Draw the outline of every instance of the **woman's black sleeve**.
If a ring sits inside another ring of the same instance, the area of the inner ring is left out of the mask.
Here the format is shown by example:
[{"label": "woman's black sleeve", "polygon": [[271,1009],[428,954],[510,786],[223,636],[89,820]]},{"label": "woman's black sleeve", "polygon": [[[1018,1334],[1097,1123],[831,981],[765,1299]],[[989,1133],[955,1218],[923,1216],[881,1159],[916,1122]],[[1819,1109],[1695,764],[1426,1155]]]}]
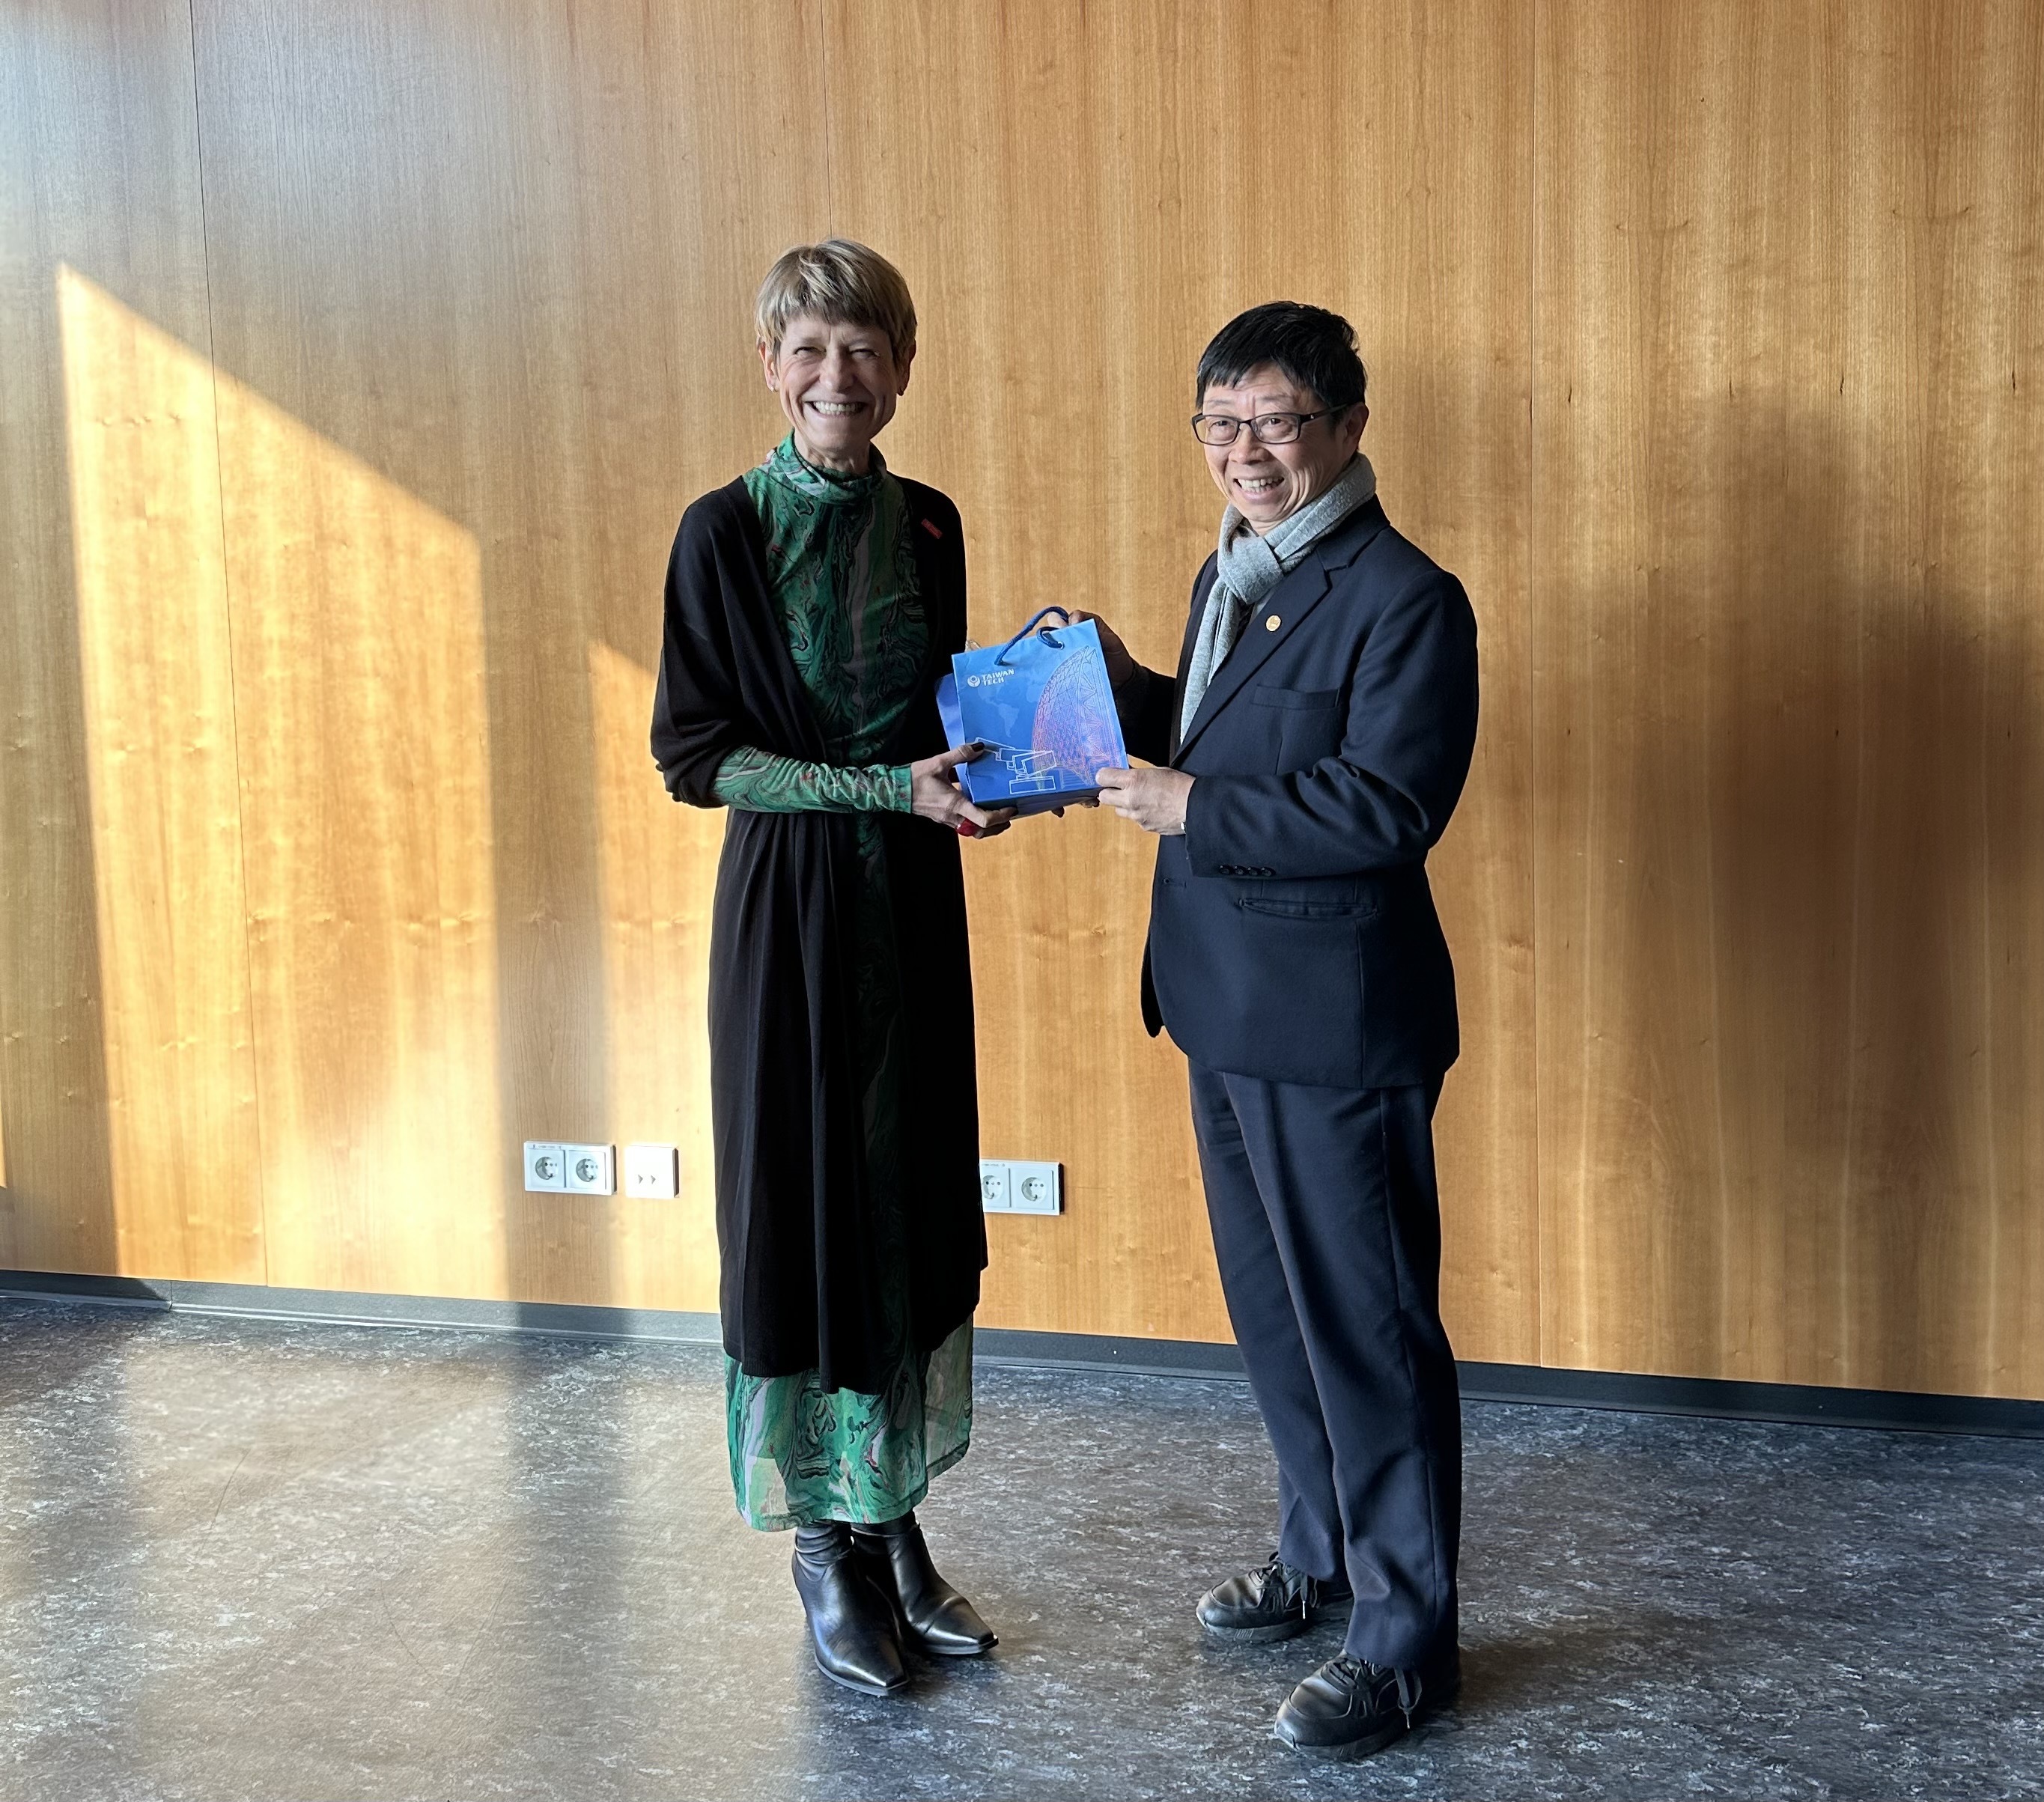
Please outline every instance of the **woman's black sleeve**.
[{"label": "woman's black sleeve", "polygon": [[1135,672],[1113,695],[1128,755],[1162,767],[1169,761],[1170,737],[1178,704],[1178,686],[1174,677],[1138,664]]},{"label": "woman's black sleeve", "polygon": [[651,751],[674,798],[705,808],[721,805],[714,791],[718,774],[728,755],[748,742],[739,694],[730,620],[730,585],[735,572],[720,551],[709,506],[699,501],[684,514],[670,555],[665,590],[664,625],[651,736]]}]

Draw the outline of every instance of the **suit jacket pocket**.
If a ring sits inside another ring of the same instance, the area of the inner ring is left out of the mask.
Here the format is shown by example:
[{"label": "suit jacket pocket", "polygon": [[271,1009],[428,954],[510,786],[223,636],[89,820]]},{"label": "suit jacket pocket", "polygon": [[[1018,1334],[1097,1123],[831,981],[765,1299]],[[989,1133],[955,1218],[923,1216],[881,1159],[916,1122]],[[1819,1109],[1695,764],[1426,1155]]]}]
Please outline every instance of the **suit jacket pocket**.
[{"label": "suit jacket pocket", "polygon": [[1339,690],[1307,691],[1292,690],[1270,685],[1259,685],[1252,690],[1251,699],[1258,705],[1298,710],[1332,709],[1338,705],[1341,697]]},{"label": "suit jacket pocket", "polygon": [[1238,897],[1235,904],[1242,912],[1293,920],[1365,920],[1374,917],[1378,910],[1375,897],[1341,898],[1285,896],[1264,893]]},{"label": "suit jacket pocket", "polygon": [[1306,769],[1339,752],[1343,730],[1339,690],[1298,690],[1266,685],[1252,690],[1252,699],[1258,706],[1274,710],[1262,717],[1277,720],[1280,729],[1273,773],[1285,774]]}]

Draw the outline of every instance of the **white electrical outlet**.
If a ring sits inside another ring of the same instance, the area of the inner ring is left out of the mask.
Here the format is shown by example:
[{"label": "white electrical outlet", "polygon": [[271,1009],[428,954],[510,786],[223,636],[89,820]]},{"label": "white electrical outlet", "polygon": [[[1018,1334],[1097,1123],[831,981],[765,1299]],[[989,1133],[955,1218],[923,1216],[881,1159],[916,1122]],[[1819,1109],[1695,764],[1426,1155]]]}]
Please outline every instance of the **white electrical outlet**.
[{"label": "white electrical outlet", "polygon": [[567,1188],[565,1147],[555,1142],[524,1142],[524,1189],[528,1192],[560,1192]]},{"label": "white electrical outlet", "polygon": [[980,1163],[982,1205],[984,1212],[1055,1216],[1062,1212],[1061,1165],[1055,1162],[988,1159]]},{"label": "white electrical outlet", "polygon": [[678,1148],[672,1144],[636,1143],[624,1147],[624,1189],[628,1196],[651,1198],[673,1198],[678,1194]]},{"label": "white electrical outlet", "polygon": [[561,1147],[565,1159],[565,1189],[571,1193],[609,1196],[615,1192],[614,1150],[610,1145],[567,1144]]},{"label": "white electrical outlet", "polygon": [[1062,1213],[1061,1166],[1056,1162],[1009,1161],[1010,1211],[1019,1213],[1055,1216]]}]

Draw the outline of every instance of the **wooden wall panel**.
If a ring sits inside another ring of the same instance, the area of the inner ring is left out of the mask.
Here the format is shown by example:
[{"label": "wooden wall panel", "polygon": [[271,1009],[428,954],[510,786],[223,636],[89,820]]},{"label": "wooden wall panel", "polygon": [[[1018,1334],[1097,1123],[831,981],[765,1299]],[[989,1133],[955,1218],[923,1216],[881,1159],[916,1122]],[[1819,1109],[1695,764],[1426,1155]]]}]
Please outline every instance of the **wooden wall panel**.
[{"label": "wooden wall panel", "polygon": [[2038,1082],[2044,1075],[2044,770],[2036,709],[2044,659],[2040,141],[2044,41],[2034,7],[1898,4],[1543,8],[1541,26],[1534,533],[1544,1359],[1561,1364],[1911,1389],[2044,1395]]},{"label": "wooden wall panel", "polygon": [[[1486,725],[1477,774],[1438,866],[1469,1014],[1469,1058],[1451,1080],[1443,1118],[1451,1321],[1466,1355],[1530,1359],[1537,1340],[1531,1128],[1531,847],[1523,568],[1530,228],[1530,16],[1510,4],[1443,12],[1408,4],[1285,8],[1126,5],[834,6],[830,14],[833,226],[882,247],[909,276],[924,325],[914,382],[887,443],[898,467],[944,485],[962,505],[970,544],[975,633],[989,642],[1053,601],[1103,612],[1153,664],[1174,660],[1192,578],[1212,544],[1221,507],[1189,431],[1193,369],[1206,338],[1242,306],[1284,296],[1333,305],[1355,321],[1373,375],[1370,450],[1392,517],[1466,578],[1484,626]],[[1064,1158],[1069,1212],[1058,1221],[995,1220],[986,1320],[993,1324],[1225,1339],[1187,1115],[1183,1059],[1143,1037],[1135,997],[1154,843],[1112,816],[1033,821],[968,855],[989,1154]],[[1020,1068],[1057,1078],[1003,1082],[993,1073]]]},{"label": "wooden wall panel", "polygon": [[0,564],[6,574],[0,684],[7,749],[0,769],[0,1089],[9,1185],[0,1194],[0,1263],[39,1268],[262,1281],[231,701],[227,664],[189,13],[181,2],[75,0],[9,11],[0,36]]},{"label": "wooden wall panel", "polygon": [[[1241,305],[1288,293],[1348,313],[1373,370],[1370,450],[1393,518],[1467,581],[1483,629],[1485,726],[1469,794],[1434,868],[1461,979],[1467,1049],[1440,1116],[1450,1323],[1464,1356],[1773,1379],[2044,1395],[2044,764],[2039,146],[2044,54],[2034,6],[1988,0],[1662,7],[1566,0],[1151,4],[701,6],[75,0],[9,15],[0,67],[0,505],[7,592],[0,767],[0,1260],[36,1266],[694,1308],[714,1296],[701,997],[718,820],[663,800],[644,746],[664,551],[682,505],[757,459],[782,430],[749,353],[750,294],[776,252],[834,229],[870,238],[905,269],[924,315],[924,348],[888,452],[963,507],[982,639],[1052,599],[1093,605],[1164,662],[1219,509],[1184,424],[1198,348]],[[1142,1036],[1134,997],[1151,846],[1117,820],[1075,815],[968,851],[986,1065],[1066,1074],[986,1090],[988,1151],[1066,1160],[1069,1216],[995,1223],[989,1324],[1224,1338],[1175,1050]],[[680,1142],[682,1202],[568,1204],[520,1192],[522,1137]],[[124,642],[164,613],[143,702],[122,682]],[[80,325],[67,407],[57,282],[67,263]]]},{"label": "wooden wall panel", "polygon": [[261,1140],[271,1281],[284,1286],[499,1294],[507,1279],[504,1220],[476,1180],[500,1159],[496,932],[479,559],[474,537],[224,372],[218,379],[221,496],[241,729],[249,967],[262,1073]]},{"label": "wooden wall panel", "polygon": [[[628,1208],[523,1194],[517,1150],[522,1138],[682,1139],[705,1194],[700,1130],[674,1118],[679,1082],[692,1119],[704,1112],[699,974],[647,985],[640,939],[606,909],[659,916],[699,959],[717,842],[663,800],[644,744],[647,715],[623,717],[624,686],[596,647],[651,670],[666,548],[683,502],[753,460],[771,436],[749,344],[751,292],[770,256],[820,219],[824,148],[802,94],[819,52],[802,10],[744,9],[705,31],[690,9],[482,5],[410,10],[367,1],[308,11],[271,0],[210,0],[199,10],[199,76],[222,368],[387,482],[394,509],[423,505],[471,537],[479,553],[479,655],[487,718],[472,727],[458,706],[417,728],[436,747],[415,781],[451,774],[465,756],[486,786],[481,805],[434,824],[444,854],[481,873],[494,928],[490,1098],[452,1116],[465,1158],[386,1140],[371,1171],[289,1190],[296,1281],[395,1290],[443,1287],[537,1300],[701,1306],[715,1289],[701,1200],[682,1204],[670,1239]],[[298,594],[298,633],[352,692],[303,747],[304,706],[253,709],[250,809],[280,832],[310,807],[332,830],[290,891],[302,913],[353,863],[387,855],[375,809],[357,806],[351,739],[378,716],[390,659],[442,594],[390,567],[381,586]],[[392,901],[378,935],[312,968],[286,957],[298,998],[258,1039],[265,1094],[322,1093],[344,1059],[350,1089],[430,1081],[469,1041],[417,1038],[403,1073],[328,1043],[328,1028],[350,1023],[365,1047],[402,1039],[395,989],[361,987],[376,966],[402,957],[423,987],[454,984],[482,1005],[466,932],[418,936],[413,903]],[[348,1185],[479,1260],[466,1267],[355,1243],[362,1215],[322,1201]],[[628,897],[605,881],[605,859],[651,809],[670,836]],[[298,1148],[331,1162],[357,1155],[344,1142]],[[298,682],[287,659],[264,667],[264,685]]]},{"label": "wooden wall panel", "polygon": [[111,1185],[119,1269],[138,1274],[263,1281],[234,693],[223,548],[221,467],[210,363],[68,267],[60,271],[79,654],[79,692],[90,797]]}]

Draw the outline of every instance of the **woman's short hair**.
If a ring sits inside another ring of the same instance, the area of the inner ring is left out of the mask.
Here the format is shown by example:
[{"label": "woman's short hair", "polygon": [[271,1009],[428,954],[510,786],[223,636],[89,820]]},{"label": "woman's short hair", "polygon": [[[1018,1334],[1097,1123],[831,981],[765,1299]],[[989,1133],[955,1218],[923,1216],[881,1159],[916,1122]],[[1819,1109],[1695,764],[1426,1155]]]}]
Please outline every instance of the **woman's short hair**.
[{"label": "woman's short hair", "polygon": [[819,243],[793,247],[777,259],[761,284],[755,307],[757,340],[777,352],[790,323],[805,313],[827,323],[864,326],[886,332],[897,363],[912,354],[916,346],[916,316],[907,284],[896,267],[870,248],[853,240],[834,237]]},{"label": "woman's short hair", "polygon": [[1329,410],[1339,410],[1365,401],[1367,374],[1357,351],[1354,330],[1343,317],[1320,307],[1289,302],[1273,302],[1251,309],[1232,319],[1217,332],[1201,355],[1197,373],[1195,406],[1201,406],[1212,385],[1232,386],[1263,363],[1274,364],[1294,385],[1310,390]]}]

